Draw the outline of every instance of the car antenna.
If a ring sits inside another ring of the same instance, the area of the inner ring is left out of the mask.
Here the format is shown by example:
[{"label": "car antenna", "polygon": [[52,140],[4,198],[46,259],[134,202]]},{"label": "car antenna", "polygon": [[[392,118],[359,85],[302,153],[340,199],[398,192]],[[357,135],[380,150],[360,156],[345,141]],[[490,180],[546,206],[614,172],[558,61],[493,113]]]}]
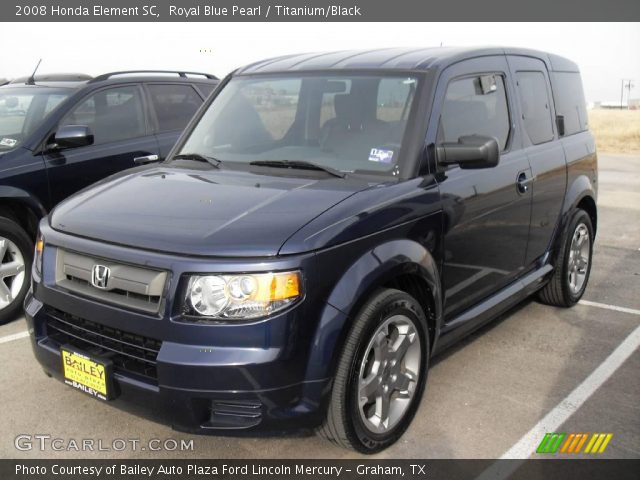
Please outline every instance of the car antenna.
[{"label": "car antenna", "polygon": [[29,85],[35,85],[35,75],[37,71],[42,60],[43,59],[40,59],[37,64],[32,74],[31,75],[27,80],[26,84]]}]

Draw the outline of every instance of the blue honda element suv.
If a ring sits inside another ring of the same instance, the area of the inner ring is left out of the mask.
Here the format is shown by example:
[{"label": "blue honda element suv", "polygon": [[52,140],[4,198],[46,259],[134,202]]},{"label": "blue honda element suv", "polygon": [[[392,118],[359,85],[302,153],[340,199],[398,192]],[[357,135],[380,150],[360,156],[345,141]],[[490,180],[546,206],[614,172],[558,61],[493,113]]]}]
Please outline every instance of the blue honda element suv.
[{"label": "blue honda element suv", "polygon": [[165,161],[121,173],[66,200],[40,223],[31,290],[24,304],[35,354],[46,373],[99,400],[140,412],[185,432],[205,433],[311,427],[336,444],[370,454],[395,442],[407,428],[419,406],[432,356],[533,293],[546,304],[569,307],[578,301],[587,287],[597,220],[596,203],[597,161],[593,135],[588,131],[579,70],[573,62],[551,54],[511,48],[434,48],[296,55],[262,61],[240,69],[227,77],[188,126]]}]

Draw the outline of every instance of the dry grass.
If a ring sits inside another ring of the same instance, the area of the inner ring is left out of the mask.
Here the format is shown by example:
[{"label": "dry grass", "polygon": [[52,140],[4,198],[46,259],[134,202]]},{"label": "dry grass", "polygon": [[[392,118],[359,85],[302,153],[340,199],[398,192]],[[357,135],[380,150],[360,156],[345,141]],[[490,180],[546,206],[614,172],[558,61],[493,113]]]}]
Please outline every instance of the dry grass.
[{"label": "dry grass", "polygon": [[589,126],[595,137],[598,151],[609,153],[640,153],[640,110],[602,110],[598,109],[589,111]]}]

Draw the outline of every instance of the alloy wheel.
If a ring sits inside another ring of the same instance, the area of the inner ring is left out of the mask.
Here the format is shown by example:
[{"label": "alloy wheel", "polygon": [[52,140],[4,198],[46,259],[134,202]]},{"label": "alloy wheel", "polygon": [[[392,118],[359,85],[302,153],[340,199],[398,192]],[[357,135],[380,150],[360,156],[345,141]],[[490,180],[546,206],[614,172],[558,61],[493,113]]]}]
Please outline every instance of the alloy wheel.
[{"label": "alloy wheel", "polygon": [[587,227],[584,223],[579,223],[575,230],[572,239],[569,254],[567,274],[570,291],[575,295],[579,293],[582,289],[585,283],[588,271],[590,256],[590,251],[591,247],[589,231]]},{"label": "alloy wheel", "polygon": [[421,340],[413,320],[403,315],[395,315],[384,321],[375,331],[365,351],[359,370],[358,393],[358,405],[361,419],[368,430],[376,434],[386,433],[397,425],[406,413],[413,399],[420,373],[421,357]]},{"label": "alloy wheel", "polygon": [[13,303],[20,293],[26,280],[25,269],[25,260],[23,255],[15,243],[5,237],[0,237],[0,311]]}]

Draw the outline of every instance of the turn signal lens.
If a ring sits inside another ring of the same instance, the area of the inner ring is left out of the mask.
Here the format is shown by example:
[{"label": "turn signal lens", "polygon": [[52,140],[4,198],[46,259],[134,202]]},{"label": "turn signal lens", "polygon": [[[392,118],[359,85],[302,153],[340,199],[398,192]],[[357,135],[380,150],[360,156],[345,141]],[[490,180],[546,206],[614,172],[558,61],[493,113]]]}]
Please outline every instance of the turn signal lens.
[{"label": "turn signal lens", "polygon": [[207,317],[211,319],[252,319],[268,316],[291,305],[302,297],[301,284],[301,272],[295,271],[257,274],[223,275],[212,275],[192,276],[189,280],[185,302],[185,315]]},{"label": "turn signal lens", "polygon": [[299,280],[299,276],[296,272],[288,273],[276,274],[264,276],[260,276],[255,296],[255,300],[259,301],[270,302],[286,300],[295,297],[299,296],[300,292]]},{"label": "turn signal lens", "polygon": [[42,273],[42,260],[45,242],[44,243],[44,239],[39,232],[36,242],[35,248],[34,263],[36,271],[40,274]]}]

